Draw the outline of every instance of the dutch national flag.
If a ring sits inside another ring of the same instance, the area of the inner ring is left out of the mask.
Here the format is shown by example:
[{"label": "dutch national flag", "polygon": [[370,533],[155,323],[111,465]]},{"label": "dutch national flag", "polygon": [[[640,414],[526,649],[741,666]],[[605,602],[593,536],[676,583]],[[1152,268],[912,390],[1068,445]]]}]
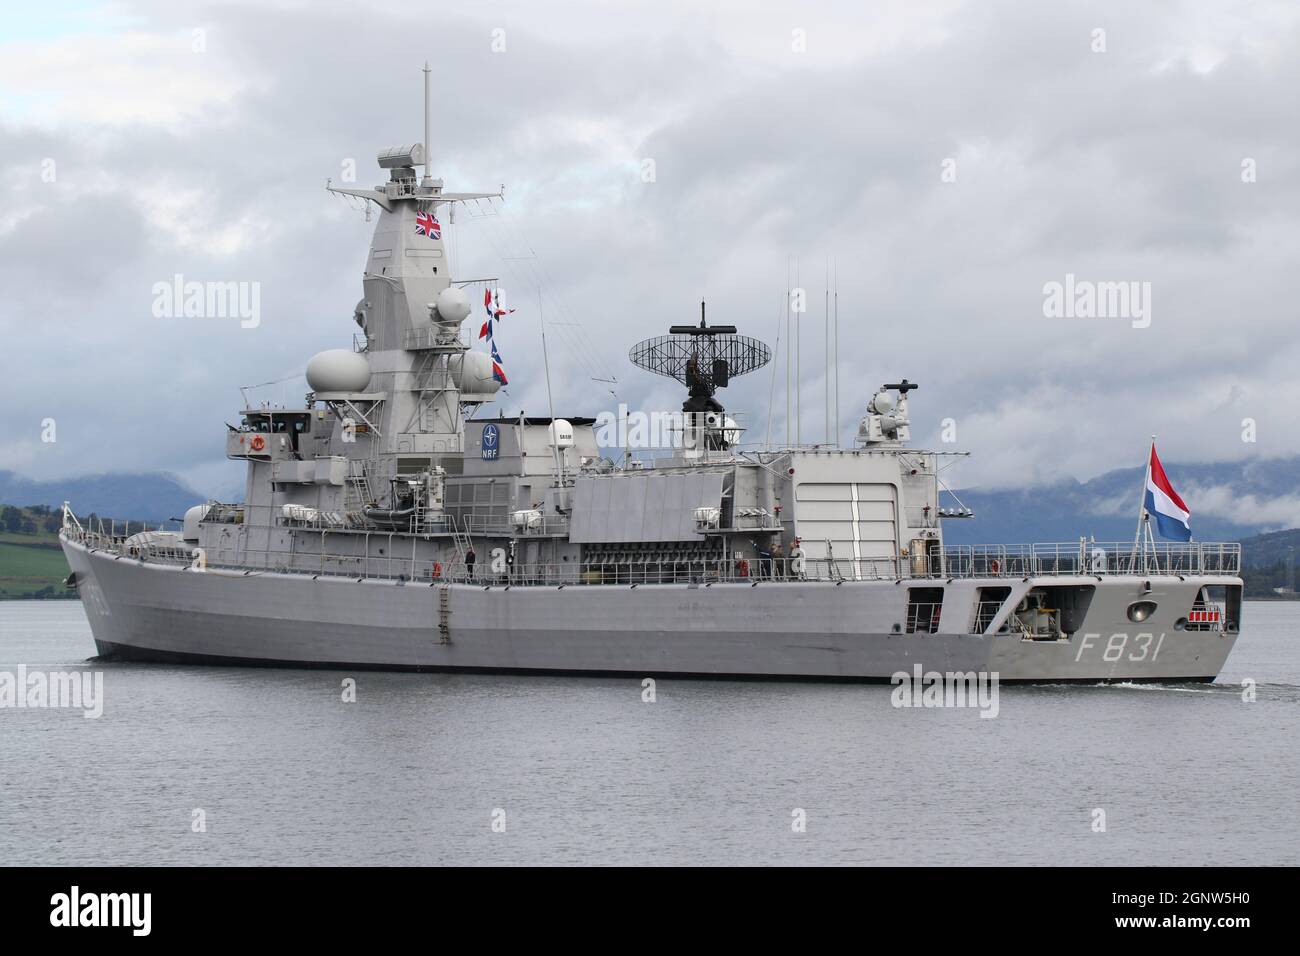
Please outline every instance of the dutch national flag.
[{"label": "dutch national flag", "polygon": [[1146,511],[1155,518],[1158,532],[1163,538],[1190,542],[1190,511],[1173,488],[1158,457],[1153,442],[1146,482],[1145,503]]}]

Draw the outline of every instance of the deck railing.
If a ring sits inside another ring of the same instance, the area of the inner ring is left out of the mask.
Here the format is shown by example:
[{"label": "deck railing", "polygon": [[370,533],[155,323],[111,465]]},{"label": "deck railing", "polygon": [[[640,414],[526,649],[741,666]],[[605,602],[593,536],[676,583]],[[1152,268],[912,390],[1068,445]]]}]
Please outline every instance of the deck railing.
[{"label": "deck railing", "polygon": [[567,534],[570,526],[568,515],[558,515],[540,514],[523,523],[517,523],[512,515],[472,514],[462,516],[461,525],[465,533],[471,537],[482,536],[554,536]]},{"label": "deck railing", "polygon": [[[853,560],[784,558],[733,560],[711,557],[634,561],[594,553],[586,560],[494,567],[490,554],[483,553],[472,567],[460,562],[433,562],[418,555],[416,548],[395,547],[395,542],[413,538],[396,532],[381,536],[390,540],[380,555],[256,550],[245,553],[246,560],[238,563],[208,557],[207,565],[215,569],[270,571],[398,581],[526,585],[608,585],[797,582],[836,582],[882,580],[939,582],[955,578],[1000,579],[1133,575],[1192,574],[1234,576],[1241,572],[1240,544],[1233,543],[1163,544],[1134,551],[1129,544],[1047,544],[949,547],[920,556]],[[168,547],[140,540],[127,545],[128,535],[114,532],[145,530],[140,528],[91,528],[68,522],[62,533],[89,548],[162,563],[191,565],[195,557],[191,546]]]},{"label": "deck railing", "polygon": [[1240,570],[1240,543],[1165,542],[1136,548],[1131,543],[1111,542],[948,546],[941,553],[928,556],[927,571],[931,576],[966,577],[1022,577],[1028,575],[1201,574],[1237,574]]}]

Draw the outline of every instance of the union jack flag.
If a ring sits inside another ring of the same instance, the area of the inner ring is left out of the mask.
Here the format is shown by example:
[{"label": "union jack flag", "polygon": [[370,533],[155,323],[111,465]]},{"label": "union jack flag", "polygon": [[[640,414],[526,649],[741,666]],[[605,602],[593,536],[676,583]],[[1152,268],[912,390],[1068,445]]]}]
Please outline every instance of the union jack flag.
[{"label": "union jack flag", "polygon": [[434,215],[428,212],[422,212],[417,214],[416,221],[416,233],[434,239],[441,239],[441,228],[440,224]]}]

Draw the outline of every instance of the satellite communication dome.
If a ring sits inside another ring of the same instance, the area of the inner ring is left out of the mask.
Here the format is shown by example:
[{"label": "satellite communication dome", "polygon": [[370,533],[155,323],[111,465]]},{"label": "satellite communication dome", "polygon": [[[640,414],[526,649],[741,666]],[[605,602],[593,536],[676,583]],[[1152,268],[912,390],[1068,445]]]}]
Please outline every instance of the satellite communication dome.
[{"label": "satellite communication dome", "polygon": [[453,286],[449,286],[439,293],[436,303],[437,323],[444,326],[457,326],[467,318],[471,311],[471,306],[467,295],[464,290]]},{"label": "satellite communication dome", "polygon": [[573,426],[569,421],[562,419],[555,419],[549,427],[549,440],[548,444],[552,447],[563,448],[575,447],[575,440]]},{"label": "satellite communication dome", "polygon": [[310,388],[315,392],[362,392],[370,382],[370,369],[366,356],[344,349],[331,349],[317,354],[307,363],[306,376]]}]

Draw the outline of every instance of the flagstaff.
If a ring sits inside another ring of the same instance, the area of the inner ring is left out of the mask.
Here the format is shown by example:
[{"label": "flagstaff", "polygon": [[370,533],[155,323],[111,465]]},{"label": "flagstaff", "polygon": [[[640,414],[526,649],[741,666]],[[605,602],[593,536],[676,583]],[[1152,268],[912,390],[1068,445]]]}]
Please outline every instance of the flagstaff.
[{"label": "flagstaff", "polygon": [[1142,549],[1144,566],[1146,551],[1146,542],[1143,535],[1144,524],[1148,521],[1146,506],[1147,491],[1150,479],[1151,467],[1151,461],[1155,451],[1156,434],[1150,436],[1150,442],[1142,486],[1142,490],[1139,499],[1139,511],[1135,533],[1131,562],[1135,568],[1139,547]]}]

